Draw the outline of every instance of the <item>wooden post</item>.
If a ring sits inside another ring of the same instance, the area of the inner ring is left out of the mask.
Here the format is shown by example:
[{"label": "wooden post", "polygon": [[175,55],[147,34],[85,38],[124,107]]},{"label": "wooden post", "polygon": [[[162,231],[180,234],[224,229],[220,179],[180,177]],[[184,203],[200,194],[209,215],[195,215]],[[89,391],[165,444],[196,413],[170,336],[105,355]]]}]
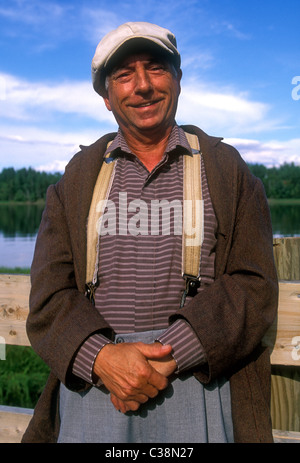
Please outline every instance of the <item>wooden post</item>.
[{"label": "wooden post", "polygon": [[13,407],[5,406],[0,406],[0,443],[20,443],[23,435],[26,429],[33,414],[33,410],[29,409]]},{"label": "wooden post", "polygon": [[30,280],[29,275],[0,275],[0,286],[1,302],[0,309],[1,337],[5,339],[5,343],[14,345],[29,346],[30,344],[26,331],[26,320],[29,309],[29,302]]},{"label": "wooden post", "polygon": [[274,257],[279,281],[282,280],[295,281],[300,281],[300,237],[294,237],[290,238],[288,237],[286,238],[274,238],[273,243]]},{"label": "wooden post", "polygon": [[[300,431],[300,405],[299,401],[300,393],[300,370],[299,366],[290,366],[276,365],[276,362],[272,362],[272,379],[272,388],[271,411],[273,429],[298,432]],[[300,238],[275,238],[273,242],[275,263],[277,268],[278,278],[280,282],[300,283]],[[300,311],[300,295],[296,292],[291,292],[290,297],[297,304],[298,314]],[[281,306],[288,311],[289,309],[289,302],[287,298]],[[295,356],[300,357],[300,351],[297,344],[298,351],[295,352]],[[293,339],[300,342],[300,337],[296,335]]]}]

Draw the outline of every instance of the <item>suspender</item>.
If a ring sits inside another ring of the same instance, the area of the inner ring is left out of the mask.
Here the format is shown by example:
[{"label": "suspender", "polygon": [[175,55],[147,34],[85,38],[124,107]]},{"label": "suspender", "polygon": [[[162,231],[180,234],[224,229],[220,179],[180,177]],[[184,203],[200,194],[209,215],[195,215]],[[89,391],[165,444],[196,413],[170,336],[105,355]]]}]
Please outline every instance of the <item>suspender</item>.
[{"label": "suspender", "polygon": [[[180,307],[183,307],[187,295],[193,296],[197,293],[197,289],[200,285],[200,273],[199,275],[201,252],[201,246],[203,239],[203,207],[201,181],[201,153],[197,136],[184,132],[192,149],[192,156],[184,156],[183,205],[183,228],[182,251],[182,275],[186,282],[186,286],[181,301]],[[86,293],[90,300],[94,302],[94,294],[97,284],[100,233],[103,214],[113,181],[117,161],[109,157],[111,153],[108,153],[103,163],[97,178],[90,207],[87,225],[87,244]]]},{"label": "suspender", "polygon": [[[99,246],[99,242],[101,226],[101,222],[105,208],[105,203],[107,202],[109,194],[113,181],[117,160],[109,160],[110,153],[107,153],[106,158],[103,162],[95,184],[94,190],[89,212],[87,226],[87,255],[86,278],[87,295],[91,301],[94,301],[94,295],[97,284],[98,274]],[[111,143],[109,141],[107,148]]]},{"label": "suspender", "polygon": [[188,141],[192,149],[192,156],[184,156],[184,180],[183,193],[184,199],[183,203],[184,219],[183,223],[184,227],[182,246],[182,275],[185,280],[186,284],[185,290],[182,297],[180,308],[184,306],[186,296],[194,296],[197,292],[197,290],[200,285],[200,269],[201,247],[203,239],[203,222],[204,216],[202,196],[201,177],[201,153],[198,139],[196,135],[185,132]]}]

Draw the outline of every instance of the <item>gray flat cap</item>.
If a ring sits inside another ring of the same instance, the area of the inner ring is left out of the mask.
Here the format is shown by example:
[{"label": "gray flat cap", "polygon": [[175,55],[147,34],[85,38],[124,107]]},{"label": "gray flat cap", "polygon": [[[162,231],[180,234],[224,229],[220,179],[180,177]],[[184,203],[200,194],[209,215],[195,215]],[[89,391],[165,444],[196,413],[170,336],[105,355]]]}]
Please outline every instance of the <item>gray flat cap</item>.
[{"label": "gray flat cap", "polygon": [[180,55],[177,49],[177,43],[174,34],[168,30],[157,25],[145,22],[129,22],[122,25],[105,35],[98,45],[92,61],[92,78],[94,90],[102,96],[105,92],[105,78],[107,73],[113,64],[117,64],[118,60],[122,59],[127,53],[141,51],[155,51],[163,54],[174,63],[176,68],[180,68]]}]

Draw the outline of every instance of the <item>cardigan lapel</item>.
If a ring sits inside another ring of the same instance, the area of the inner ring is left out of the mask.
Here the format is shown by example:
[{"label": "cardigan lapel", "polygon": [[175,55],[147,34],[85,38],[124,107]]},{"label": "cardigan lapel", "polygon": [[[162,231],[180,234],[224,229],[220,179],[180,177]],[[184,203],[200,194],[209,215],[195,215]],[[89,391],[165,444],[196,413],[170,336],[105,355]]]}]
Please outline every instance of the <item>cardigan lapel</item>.
[{"label": "cardigan lapel", "polygon": [[[66,179],[65,183],[67,190],[65,193],[67,199],[66,203],[68,204],[67,213],[72,245],[75,274],[78,288],[81,292],[85,292],[87,249],[86,243],[87,237],[87,220],[95,183],[102,164],[103,155],[106,149],[108,141],[115,137],[116,134],[108,134],[97,141],[93,144],[87,147],[80,146],[81,150],[69,164],[66,169],[65,175]],[[73,173],[73,162],[75,162],[75,168]],[[81,165],[78,169],[78,161]],[[70,175],[69,181],[66,180]]]}]

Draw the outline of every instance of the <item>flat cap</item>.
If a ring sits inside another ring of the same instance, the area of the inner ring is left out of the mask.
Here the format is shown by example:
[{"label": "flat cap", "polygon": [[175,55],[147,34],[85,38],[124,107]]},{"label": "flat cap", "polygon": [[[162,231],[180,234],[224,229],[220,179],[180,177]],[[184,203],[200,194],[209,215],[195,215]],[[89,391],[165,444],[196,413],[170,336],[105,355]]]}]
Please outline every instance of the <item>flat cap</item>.
[{"label": "flat cap", "polygon": [[115,65],[130,52],[155,51],[166,56],[169,60],[173,62],[176,68],[180,68],[180,55],[177,49],[177,43],[174,34],[168,30],[157,25],[145,22],[128,22],[120,26],[116,29],[108,33],[99,43],[96,49],[92,62],[92,80],[95,91],[103,96],[105,92],[105,77],[114,64]]}]

